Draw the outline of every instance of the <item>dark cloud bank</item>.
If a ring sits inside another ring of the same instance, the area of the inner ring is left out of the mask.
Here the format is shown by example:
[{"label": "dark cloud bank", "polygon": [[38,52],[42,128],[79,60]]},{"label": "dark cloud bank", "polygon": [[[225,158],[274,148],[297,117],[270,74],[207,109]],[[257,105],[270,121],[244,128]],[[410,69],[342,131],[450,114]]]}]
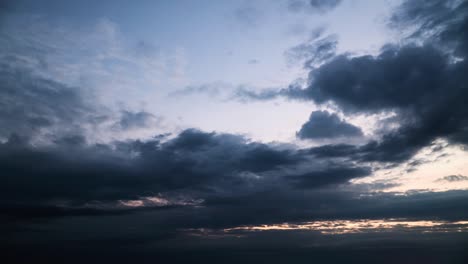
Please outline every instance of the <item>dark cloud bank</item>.
[{"label": "dark cloud bank", "polygon": [[[159,135],[150,140],[131,140],[106,143],[92,143],[82,125],[95,123],[111,114],[100,115],[97,107],[78,89],[42,78],[14,63],[2,63],[0,70],[0,168],[0,208],[2,237],[0,243],[7,261],[92,262],[213,262],[328,263],[358,262],[363,263],[462,263],[467,260],[465,233],[393,232],[389,233],[329,236],[312,231],[277,231],[216,237],[191,235],[187,231],[201,228],[218,229],[240,226],[319,220],[381,218],[434,219],[452,221],[468,219],[467,191],[416,192],[401,196],[379,193],[364,195],[349,184],[349,180],[371,175],[376,168],[372,164],[396,165],[409,159],[421,148],[429,145],[437,138],[445,138],[452,144],[466,145],[468,141],[467,74],[467,3],[450,5],[445,1],[408,1],[397,10],[391,25],[420,25],[411,37],[422,41],[423,45],[386,46],[378,56],[337,56],[310,72],[310,86],[303,88],[292,87],[278,92],[242,94],[255,99],[267,99],[279,96],[312,101],[318,104],[333,104],[346,114],[395,111],[399,127],[384,134],[380,140],[362,145],[325,145],[304,149],[254,142],[241,136],[188,129],[176,135]],[[298,132],[299,137],[309,139],[361,136],[363,132],[330,112],[312,112],[309,120]],[[120,130],[144,125],[155,117],[148,113],[123,112],[117,124]],[[311,1],[311,5],[322,3],[325,9],[341,1]],[[445,181],[458,181],[459,177],[447,176]],[[130,206],[137,200],[140,206]]]}]

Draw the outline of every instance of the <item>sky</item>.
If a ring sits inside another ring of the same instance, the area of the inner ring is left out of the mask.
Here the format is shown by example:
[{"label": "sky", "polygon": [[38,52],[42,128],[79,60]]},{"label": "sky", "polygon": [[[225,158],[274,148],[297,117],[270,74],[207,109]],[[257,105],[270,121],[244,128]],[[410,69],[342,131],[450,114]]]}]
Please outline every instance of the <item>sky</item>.
[{"label": "sky", "polygon": [[468,261],[468,108],[465,102],[468,97],[468,3],[463,0],[367,0],[145,1],[108,1],[8,0],[0,2],[0,212],[1,248],[8,250],[7,263],[20,263],[32,260],[114,262],[216,263],[230,261],[309,263],[312,258],[319,263],[374,263],[376,258],[382,263],[463,263]]}]

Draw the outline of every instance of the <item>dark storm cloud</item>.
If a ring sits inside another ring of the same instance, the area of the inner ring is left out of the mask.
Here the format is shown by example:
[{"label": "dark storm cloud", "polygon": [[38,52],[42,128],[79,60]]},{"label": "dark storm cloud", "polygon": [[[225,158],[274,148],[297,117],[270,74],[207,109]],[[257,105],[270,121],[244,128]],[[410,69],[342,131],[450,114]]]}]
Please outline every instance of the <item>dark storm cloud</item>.
[{"label": "dark storm cloud", "polygon": [[[1,191],[3,203],[23,203],[44,204],[59,201],[80,205],[93,201],[109,202],[151,196],[160,192],[183,192],[189,196],[204,195],[211,192],[224,193],[248,191],[252,184],[254,190],[261,188],[263,183],[275,182],[283,168],[306,162],[306,156],[300,155],[293,149],[281,150],[265,144],[247,141],[240,136],[225,134],[207,133],[195,130],[186,130],[173,139],[162,142],[158,140],[117,142],[107,145],[101,144],[91,145],[81,136],[68,136],[55,140],[54,144],[41,147],[31,145],[28,141],[17,136],[12,136],[7,142],[0,144],[0,168],[3,173]],[[264,173],[277,175],[270,178]],[[281,177],[289,175],[285,173]]]},{"label": "dark storm cloud", "polygon": [[320,158],[324,158],[343,157],[351,156],[357,152],[357,147],[353,145],[345,144],[328,144],[330,145],[326,145],[315,147],[314,147],[308,150],[309,153],[314,155]]},{"label": "dark storm cloud", "polygon": [[446,138],[455,143],[467,143],[466,132],[468,128],[467,109],[462,99],[468,97],[467,81],[464,73],[468,68],[466,62],[449,63],[447,58],[439,51],[430,47],[407,46],[402,48],[386,50],[377,57],[366,56],[354,58],[338,57],[311,73],[312,84],[306,89],[294,92],[294,96],[301,93],[306,97],[320,104],[330,102],[339,106],[342,110],[350,112],[371,113],[390,111],[396,112],[400,127],[383,135],[381,141],[369,144],[362,150],[377,152],[377,159],[388,160],[403,160],[411,156],[420,148],[428,145],[435,139],[439,137]]},{"label": "dark storm cloud", "polygon": [[[398,26],[413,33],[404,46],[385,45],[377,56],[370,55],[354,57],[347,55],[339,55],[309,72],[308,86],[302,87],[293,85],[279,91],[267,90],[256,92],[246,90],[238,92],[238,97],[244,100],[269,100],[279,97],[284,97],[300,100],[311,100],[318,104],[332,104],[346,113],[372,114],[393,112],[397,115],[391,119],[399,127],[383,131],[380,139],[359,147],[350,146],[347,153],[366,161],[401,162],[407,160],[423,147],[428,146],[437,138],[443,138],[454,144],[468,144],[468,109],[463,98],[468,98],[467,76],[468,66],[466,57],[468,15],[466,1],[406,1],[397,10],[391,20],[394,27]],[[413,40],[417,40],[417,44],[413,44]]]},{"label": "dark storm cloud", "polygon": [[402,135],[395,132],[384,135],[380,141],[373,140],[363,145],[359,145],[359,146],[346,144],[326,145],[311,148],[306,151],[318,157],[325,158],[325,157],[334,158],[347,158],[359,162],[378,162],[391,163],[394,165],[407,161],[412,157],[423,147],[431,142],[426,138],[419,138],[415,135],[409,138],[404,138],[408,135],[403,134],[403,135]]},{"label": "dark storm cloud", "polygon": [[344,120],[340,119],[336,114],[325,111],[315,111],[311,113],[308,121],[303,125],[297,134],[298,137],[302,139],[322,139],[326,138],[349,137],[355,137],[364,136],[360,128],[348,123]]},{"label": "dark storm cloud", "polygon": [[[328,218],[351,217],[454,217],[460,215],[459,206],[466,205],[460,197],[462,204],[445,202],[444,196],[411,196],[406,199],[396,199],[392,194],[361,199],[358,193],[346,192],[333,186],[343,184],[352,179],[369,175],[370,168],[343,163],[316,163],[307,156],[314,152],[300,152],[276,149],[264,144],[249,142],[238,136],[225,134],[207,133],[195,130],[186,130],[176,137],[163,142],[157,140],[117,142],[113,145],[88,145],[79,138],[68,138],[46,148],[38,148],[14,138],[0,146],[1,193],[3,213],[12,216],[49,217],[83,215],[107,215],[135,212],[131,210],[120,211],[104,206],[109,203],[130,199],[140,199],[160,193],[165,194],[168,198],[177,193],[203,201],[200,208],[179,207],[175,216],[166,211],[158,213],[170,218],[167,228],[212,227],[281,222],[285,220],[305,220],[311,216]],[[92,210],[85,210],[89,202],[98,202],[103,205]],[[441,209],[434,210],[433,204],[443,201]],[[289,171],[284,168],[292,169],[300,165],[306,168]],[[428,204],[421,203],[419,197],[423,197]],[[410,200],[414,208],[407,208]],[[54,207],[57,202],[60,206]]]},{"label": "dark storm cloud", "polygon": [[319,171],[314,172],[314,171],[301,175],[295,175],[288,178],[288,180],[291,180],[296,188],[304,189],[336,184],[342,183],[355,178],[367,176],[371,174],[371,168],[351,167],[347,168],[340,166],[337,169],[332,166],[325,170]]},{"label": "dark storm cloud", "polygon": [[312,84],[303,91],[306,96],[318,103],[324,103],[331,100],[346,111],[352,112],[363,111],[370,112],[396,109],[419,106],[441,93],[445,75],[448,67],[447,59],[438,51],[430,47],[409,47],[400,48],[389,48],[381,53],[378,57],[366,56],[351,58],[344,56],[339,56],[311,73]]}]

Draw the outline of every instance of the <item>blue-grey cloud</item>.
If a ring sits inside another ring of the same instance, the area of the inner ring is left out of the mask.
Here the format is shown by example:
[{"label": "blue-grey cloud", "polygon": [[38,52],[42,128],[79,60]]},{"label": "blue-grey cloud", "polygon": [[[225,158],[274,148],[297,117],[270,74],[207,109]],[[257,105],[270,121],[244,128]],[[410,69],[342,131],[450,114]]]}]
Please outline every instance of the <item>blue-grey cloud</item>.
[{"label": "blue-grey cloud", "polygon": [[338,42],[335,36],[329,36],[319,39],[314,39],[311,41],[295,46],[288,50],[285,54],[288,60],[292,62],[297,62],[295,61],[303,62],[305,67],[312,68],[325,62],[335,56],[335,54]]},{"label": "blue-grey cloud", "polygon": [[468,9],[468,3],[465,1],[451,0],[447,1],[435,0],[416,0],[414,1],[404,1],[395,11],[392,15],[390,21],[390,26],[398,29],[409,30],[410,34],[407,38],[427,42],[451,52],[456,56],[466,57],[468,54],[468,38],[466,34],[468,27],[466,16]]},{"label": "blue-grey cloud", "polygon": [[258,64],[259,62],[260,61],[256,59],[252,59],[248,61],[248,64]]},{"label": "blue-grey cloud", "polygon": [[194,95],[202,94],[207,95],[211,97],[216,97],[222,94],[223,90],[229,88],[228,85],[221,83],[209,83],[211,84],[206,84],[194,86],[188,86],[182,89],[177,90],[168,94],[169,97],[180,97]]},{"label": "blue-grey cloud", "polygon": [[89,103],[88,97],[74,87],[70,87],[58,82],[37,76],[27,69],[13,66],[14,63],[2,62],[0,66],[0,124],[1,128],[0,133],[0,137],[6,138],[13,134],[17,134],[24,137],[31,137],[41,133],[43,129],[57,130],[61,129],[68,130],[73,129],[76,133],[81,127],[80,122],[90,122],[99,117],[93,105]]},{"label": "blue-grey cloud", "polygon": [[447,175],[449,176],[445,176],[436,180],[438,182],[444,182],[442,181],[451,182],[455,182],[468,181],[468,176],[460,175]]},{"label": "blue-grey cloud", "polygon": [[157,125],[161,119],[156,116],[150,113],[143,111],[134,112],[126,110],[122,110],[120,120],[114,124],[114,127],[124,130],[128,130],[142,128],[148,128]]},{"label": "blue-grey cloud", "polygon": [[304,189],[336,184],[339,184],[352,179],[371,175],[371,169],[367,167],[352,167],[344,168],[340,166],[336,167],[330,165],[326,170],[316,171],[307,172],[306,174],[296,175],[292,176],[287,179],[293,183],[296,188]]},{"label": "blue-grey cloud", "polygon": [[358,127],[348,123],[340,118],[334,113],[330,113],[326,111],[315,111],[311,113],[308,121],[302,125],[301,129],[298,131],[297,136],[302,139],[322,139],[342,137],[358,137],[363,136],[362,130]]}]

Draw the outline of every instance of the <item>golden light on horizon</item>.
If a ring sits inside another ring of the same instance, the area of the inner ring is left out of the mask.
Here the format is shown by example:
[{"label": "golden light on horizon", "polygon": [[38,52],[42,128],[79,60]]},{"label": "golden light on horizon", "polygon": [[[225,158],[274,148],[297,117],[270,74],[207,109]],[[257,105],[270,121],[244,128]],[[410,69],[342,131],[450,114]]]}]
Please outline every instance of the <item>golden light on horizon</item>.
[{"label": "golden light on horizon", "polygon": [[468,232],[468,221],[417,220],[399,219],[371,219],[349,220],[325,220],[295,223],[287,223],[241,226],[218,230],[202,228],[198,229],[187,229],[190,234],[199,236],[204,235],[215,237],[223,236],[221,234],[230,235],[241,233],[273,231],[314,231],[326,235],[354,234],[357,233],[373,233],[399,231],[418,231],[422,233],[466,232]]},{"label": "golden light on horizon", "polygon": [[422,220],[386,219],[372,220],[374,219],[366,219],[362,220],[340,220],[320,221],[306,222],[294,224],[288,223],[253,226],[244,226],[224,229],[223,231],[228,233],[235,231],[257,231],[280,230],[305,230],[318,231],[323,234],[342,234],[368,232],[382,232],[400,229],[418,229],[424,232],[436,232],[455,231],[468,231],[468,221],[462,221],[450,222],[444,221]]}]

